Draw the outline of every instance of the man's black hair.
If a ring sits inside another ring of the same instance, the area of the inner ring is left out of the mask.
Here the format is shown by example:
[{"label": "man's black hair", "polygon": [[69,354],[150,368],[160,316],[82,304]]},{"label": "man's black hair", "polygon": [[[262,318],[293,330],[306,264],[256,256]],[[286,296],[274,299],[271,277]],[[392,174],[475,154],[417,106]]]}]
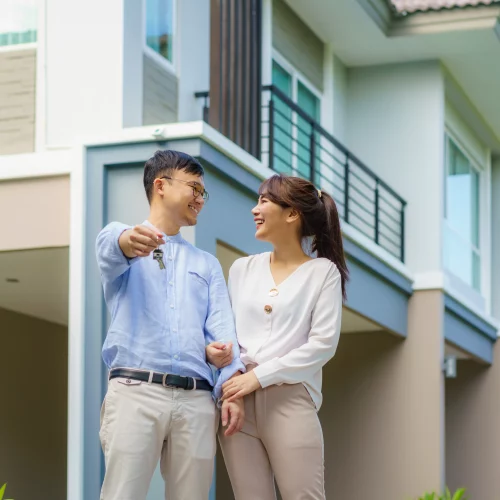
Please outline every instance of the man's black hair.
[{"label": "man's black hair", "polygon": [[154,180],[159,177],[164,176],[172,176],[173,172],[177,170],[198,176],[204,176],[204,170],[201,164],[193,157],[185,153],[172,150],[159,150],[145,163],[143,181],[145,190],[149,203],[151,203],[153,191]]}]

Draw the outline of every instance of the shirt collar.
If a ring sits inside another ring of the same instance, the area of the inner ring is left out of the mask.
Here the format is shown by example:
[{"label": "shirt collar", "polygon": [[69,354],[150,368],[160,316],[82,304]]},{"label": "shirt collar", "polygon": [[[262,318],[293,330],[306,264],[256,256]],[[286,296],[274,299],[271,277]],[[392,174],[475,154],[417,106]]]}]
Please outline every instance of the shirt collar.
[{"label": "shirt collar", "polygon": [[[163,240],[164,239],[166,243],[167,241],[180,243],[184,242],[184,240],[180,232],[174,235],[168,236],[164,233],[160,231],[163,236]],[[148,227],[157,229],[149,220],[145,220],[142,225],[148,226]]]}]

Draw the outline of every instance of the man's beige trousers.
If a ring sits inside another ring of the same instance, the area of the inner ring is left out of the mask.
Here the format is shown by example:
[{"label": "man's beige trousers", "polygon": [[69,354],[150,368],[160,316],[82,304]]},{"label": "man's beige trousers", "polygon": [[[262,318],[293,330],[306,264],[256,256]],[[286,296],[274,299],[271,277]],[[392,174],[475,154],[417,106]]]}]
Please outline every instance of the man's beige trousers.
[{"label": "man's beige trousers", "polygon": [[106,472],[101,494],[101,500],[145,500],[154,471],[160,459],[162,475],[166,483],[165,498],[169,500],[207,500],[212,480],[216,443],[215,439],[219,416],[210,392],[202,390],[186,391],[182,389],[165,388],[160,385],[119,378],[111,379],[101,412],[100,438],[105,458]]},{"label": "man's beige trousers", "polygon": [[219,439],[236,500],[276,500],[274,481],[275,477],[283,500],[324,500],[324,456],[322,431],[314,404],[303,384],[285,385],[278,386],[274,385],[255,392],[245,397],[245,423],[242,431],[228,438],[219,429]]}]

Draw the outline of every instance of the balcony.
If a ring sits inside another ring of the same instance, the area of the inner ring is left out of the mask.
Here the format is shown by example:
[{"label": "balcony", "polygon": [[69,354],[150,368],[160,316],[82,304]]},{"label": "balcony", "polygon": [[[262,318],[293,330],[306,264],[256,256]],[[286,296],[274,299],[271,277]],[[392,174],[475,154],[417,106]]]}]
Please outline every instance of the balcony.
[{"label": "balcony", "polygon": [[[360,160],[316,121],[274,85],[262,86],[262,105],[260,111],[260,142],[256,156],[274,172],[300,176],[307,179],[333,196],[342,219],[404,263],[404,215],[406,203],[395,191],[376,175]],[[196,92],[195,97],[204,99],[203,120],[209,123],[209,92]],[[228,136],[238,135],[238,130],[233,130],[231,134],[220,125],[219,129]],[[223,117],[220,111],[216,116]]]}]

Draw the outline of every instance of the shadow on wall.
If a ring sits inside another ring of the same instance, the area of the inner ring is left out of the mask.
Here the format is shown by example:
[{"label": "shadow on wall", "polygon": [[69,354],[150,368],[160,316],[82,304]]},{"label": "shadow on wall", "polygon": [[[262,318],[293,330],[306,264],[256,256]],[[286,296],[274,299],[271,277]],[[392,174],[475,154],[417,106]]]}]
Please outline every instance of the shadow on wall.
[{"label": "shadow on wall", "polygon": [[0,414],[0,440],[2,452],[0,456],[0,484],[8,483],[8,497],[17,500],[29,499],[46,500],[64,500],[66,495],[67,431],[67,386],[68,354],[67,327],[8,311],[0,308],[0,340],[1,350],[0,373],[0,389],[2,410]]}]

